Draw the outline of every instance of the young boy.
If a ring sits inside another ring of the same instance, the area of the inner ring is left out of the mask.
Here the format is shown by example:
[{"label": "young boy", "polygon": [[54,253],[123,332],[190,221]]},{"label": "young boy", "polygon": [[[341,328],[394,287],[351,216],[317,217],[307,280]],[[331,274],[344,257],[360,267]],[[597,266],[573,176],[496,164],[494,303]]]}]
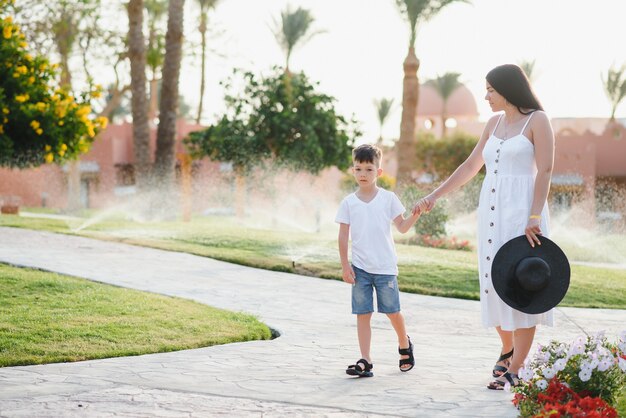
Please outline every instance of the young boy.
[{"label": "young boy", "polygon": [[[376,290],[378,311],[387,315],[398,337],[400,356],[399,367],[401,371],[406,372],[412,369],[415,363],[413,355],[413,346],[406,332],[404,318],[400,311],[399,294],[397,279],[397,257],[391,231],[392,221],[401,233],[407,232],[419,218],[421,211],[419,206],[408,219],[404,217],[405,208],[395,194],[377,186],[377,179],[382,173],[381,162],[383,153],[378,147],[371,145],[361,145],[353,150],[353,173],[358,185],[358,190],[344,198],[339,208],[335,221],[340,224],[338,240],[343,280],[352,285],[352,313],[357,315],[357,328],[359,344],[362,358],[346,369],[346,374],[362,377],[373,377],[370,352],[371,338],[370,322],[373,311],[373,290]],[[352,265],[348,259],[348,247],[349,237],[352,242]]]}]

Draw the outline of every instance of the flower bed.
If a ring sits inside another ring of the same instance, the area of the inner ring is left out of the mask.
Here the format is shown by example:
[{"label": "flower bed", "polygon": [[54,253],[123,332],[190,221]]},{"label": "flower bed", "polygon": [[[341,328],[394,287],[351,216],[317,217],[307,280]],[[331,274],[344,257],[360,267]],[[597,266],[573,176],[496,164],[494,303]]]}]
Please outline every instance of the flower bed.
[{"label": "flower bed", "polygon": [[554,341],[545,346],[539,346],[532,360],[528,360],[524,367],[518,372],[523,384],[512,389],[515,394],[513,401],[523,417],[618,417],[615,407],[618,398],[626,389],[626,331],[623,331],[617,344],[610,343],[602,333],[585,337],[578,337],[570,344]]},{"label": "flower bed", "polygon": [[444,237],[446,236],[439,237],[423,234],[417,234],[404,241],[410,245],[418,245],[427,247],[456,250],[471,251],[472,248],[468,240],[459,240],[455,237]]}]

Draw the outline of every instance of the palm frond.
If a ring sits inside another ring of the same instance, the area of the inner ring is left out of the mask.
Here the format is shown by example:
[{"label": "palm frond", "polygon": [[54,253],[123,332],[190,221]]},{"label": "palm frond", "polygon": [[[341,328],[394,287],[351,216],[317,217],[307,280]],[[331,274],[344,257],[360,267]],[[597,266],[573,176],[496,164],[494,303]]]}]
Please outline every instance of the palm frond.
[{"label": "palm frond", "polygon": [[398,8],[409,24],[411,33],[410,46],[414,46],[417,34],[418,23],[428,21],[442,10],[446,6],[455,2],[470,3],[470,0],[395,0]]},{"label": "palm frond", "polygon": [[301,45],[307,42],[314,36],[322,32],[320,31],[311,32],[312,24],[315,19],[309,10],[299,7],[294,11],[291,6],[287,6],[287,8],[281,12],[281,18],[280,22],[275,20],[274,34],[280,46],[284,50],[288,64],[291,54],[297,45]]},{"label": "palm frond", "polygon": [[374,100],[374,105],[376,106],[379,123],[382,127],[390,113],[393,105],[394,99],[382,98],[378,100]]},{"label": "palm frond", "polygon": [[624,65],[619,70],[612,67],[607,70],[606,80],[603,75],[602,78],[605,92],[611,103],[612,110],[611,117],[612,121],[614,118],[616,109],[626,96],[626,65]]},{"label": "palm frond", "polygon": [[206,13],[210,9],[216,7],[217,3],[221,0],[196,0],[198,4],[200,7],[201,13]]},{"label": "palm frond", "polygon": [[535,74],[535,68],[536,60],[524,60],[520,62],[519,63],[519,67],[523,70],[527,77],[531,82],[534,80]]},{"label": "palm frond", "polygon": [[451,72],[447,72],[442,75],[438,76],[434,79],[427,81],[426,83],[434,87],[435,89],[440,95],[445,103],[455,90],[463,84],[459,80],[461,73]]}]

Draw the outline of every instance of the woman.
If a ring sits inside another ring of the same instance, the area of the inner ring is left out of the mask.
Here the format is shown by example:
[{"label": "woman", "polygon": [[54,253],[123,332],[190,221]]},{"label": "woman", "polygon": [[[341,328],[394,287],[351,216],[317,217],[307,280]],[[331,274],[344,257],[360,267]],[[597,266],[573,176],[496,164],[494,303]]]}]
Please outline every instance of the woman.
[{"label": "woman", "polygon": [[526,76],[521,68],[515,65],[507,64],[495,68],[486,75],[486,99],[494,112],[504,112],[494,116],[489,120],[479,141],[469,157],[462,163],[448,179],[416,205],[427,211],[432,209],[439,198],[459,188],[471,179],[486,165],[486,174],[480,194],[478,213],[478,247],[482,322],[485,327],[495,327],[502,342],[501,354],[492,373],[496,379],[487,385],[491,389],[502,390],[507,382],[513,386],[519,383],[517,374],[532,346],[536,325],[553,325],[553,311],[537,315],[525,314],[510,307],[502,301],[494,290],[491,279],[491,263],[499,248],[510,239],[525,234],[531,246],[540,245],[537,235],[548,234],[548,215],[547,201],[554,158],[554,135],[548,118],[534,93]]}]

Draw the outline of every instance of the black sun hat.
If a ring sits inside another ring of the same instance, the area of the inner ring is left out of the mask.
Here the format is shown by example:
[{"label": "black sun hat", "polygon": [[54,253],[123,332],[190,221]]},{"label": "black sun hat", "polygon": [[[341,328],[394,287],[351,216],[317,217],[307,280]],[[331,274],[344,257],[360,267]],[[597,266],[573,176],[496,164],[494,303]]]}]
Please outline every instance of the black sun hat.
[{"label": "black sun hat", "polygon": [[542,244],[531,247],[525,235],[521,235],[505,243],[495,255],[492,266],[492,282],[495,290],[499,296],[506,304],[515,309],[528,314],[540,314],[553,308],[562,300],[567,292],[570,281],[570,266],[567,258],[563,252],[554,242],[543,236],[537,236]]}]

